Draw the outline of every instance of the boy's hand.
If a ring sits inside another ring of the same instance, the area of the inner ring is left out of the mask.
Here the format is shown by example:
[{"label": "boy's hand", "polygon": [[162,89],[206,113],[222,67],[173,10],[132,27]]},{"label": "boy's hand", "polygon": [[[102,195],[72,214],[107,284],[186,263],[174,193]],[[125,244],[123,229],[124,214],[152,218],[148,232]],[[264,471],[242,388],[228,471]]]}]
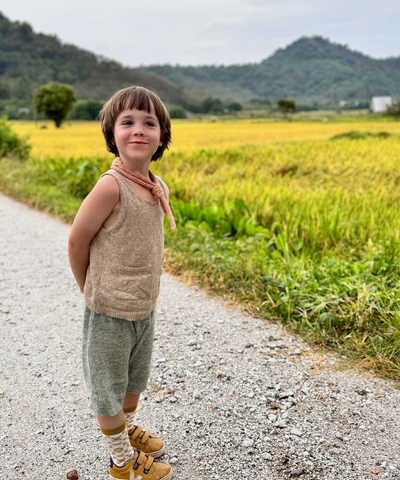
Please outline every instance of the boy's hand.
[{"label": "boy's hand", "polygon": [[100,179],[91,192],[84,200],[76,216],[72,226],[68,241],[68,250],[70,265],[75,278],[82,293],[83,293],[86,276],[86,272],[89,264],[90,254],[89,246],[92,240],[103,224],[117,206],[119,202],[119,188],[116,179],[110,175],[106,175]]}]

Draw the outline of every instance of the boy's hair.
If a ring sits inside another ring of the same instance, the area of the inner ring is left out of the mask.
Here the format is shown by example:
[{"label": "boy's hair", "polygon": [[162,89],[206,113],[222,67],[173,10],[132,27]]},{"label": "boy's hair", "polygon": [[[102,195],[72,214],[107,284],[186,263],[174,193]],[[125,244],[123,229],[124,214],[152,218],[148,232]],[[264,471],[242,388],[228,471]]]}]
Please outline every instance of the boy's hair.
[{"label": "boy's hair", "polygon": [[107,150],[118,156],[119,154],[117,147],[114,140],[114,129],[116,120],[122,111],[132,109],[144,110],[150,113],[151,109],[151,105],[153,105],[156,116],[160,124],[162,146],[159,147],[152,157],[151,162],[161,158],[165,150],[168,149],[171,142],[171,123],[168,111],[157,94],[146,88],[138,86],[131,86],[115,92],[108,102],[104,105],[99,114],[99,118],[101,122],[101,128],[106,142]]}]

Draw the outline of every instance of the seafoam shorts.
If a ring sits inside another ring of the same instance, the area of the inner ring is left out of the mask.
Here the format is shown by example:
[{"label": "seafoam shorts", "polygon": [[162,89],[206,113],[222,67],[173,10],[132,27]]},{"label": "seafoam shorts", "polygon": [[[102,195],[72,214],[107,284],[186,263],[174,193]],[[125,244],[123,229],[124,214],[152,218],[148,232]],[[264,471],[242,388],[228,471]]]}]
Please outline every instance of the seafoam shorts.
[{"label": "seafoam shorts", "polygon": [[86,307],[84,312],[82,361],[85,381],[88,389],[90,398],[89,407],[96,416],[107,414],[112,416],[117,414],[122,407],[123,400],[127,392],[138,394],[146,390],[150,371],[154,335],[155,311],[151,312],[145,319],[132,321],[116,318],[103,314],[96,314]]}]

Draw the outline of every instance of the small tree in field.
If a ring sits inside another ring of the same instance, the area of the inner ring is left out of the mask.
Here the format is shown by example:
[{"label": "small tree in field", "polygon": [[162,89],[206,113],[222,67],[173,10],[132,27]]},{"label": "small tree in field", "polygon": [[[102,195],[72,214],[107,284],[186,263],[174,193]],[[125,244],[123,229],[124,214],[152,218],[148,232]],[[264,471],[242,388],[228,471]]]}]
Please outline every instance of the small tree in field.
[{"label": "small tree in field", "polygon": [[49,83],[38,88],[34,94],[34,103],[38,113],[43,113],[55,122],[57,128],[59,128],[66,117],[67,113],[71,110],[72,106],[75,101],[73,87],[67,84],[63,84],[58,82],[49,82]]},{"label": "small tree in field", "polygon": [[279,99],[281,100],[278,100],[278,108],[285,116],[286,117],[288,113],[295,113],[297,110],[297,106],[294,100],[283,99]]}]

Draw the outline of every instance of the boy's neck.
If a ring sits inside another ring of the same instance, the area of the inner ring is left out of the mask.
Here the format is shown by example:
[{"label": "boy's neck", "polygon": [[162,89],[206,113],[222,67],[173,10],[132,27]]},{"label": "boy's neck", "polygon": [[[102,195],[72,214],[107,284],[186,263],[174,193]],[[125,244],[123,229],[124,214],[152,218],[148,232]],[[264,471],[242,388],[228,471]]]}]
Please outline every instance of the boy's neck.
[{"label": "boy's neck", "polygon": [[128,160],[121,157],[120,158],[125,167],[126,168],[131,171],[136,171],[143,175],[145,177],[150,180],[149,173],[149,168],[151,160],[146,162],[140,161],[135,162],[135,161],[131,159]]}]

